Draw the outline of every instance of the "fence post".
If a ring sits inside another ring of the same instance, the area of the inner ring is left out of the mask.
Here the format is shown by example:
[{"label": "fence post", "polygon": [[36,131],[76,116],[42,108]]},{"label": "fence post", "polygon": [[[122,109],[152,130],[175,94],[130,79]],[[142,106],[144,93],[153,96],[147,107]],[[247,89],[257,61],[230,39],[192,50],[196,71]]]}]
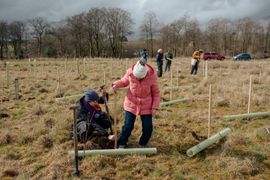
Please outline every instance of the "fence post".
[{"label": "fence post", "polygon": [[9,87],[9,62],[6,62],[6,85],[8,89]]},{"label": "fence post", "polygon": [[114,133],[115,137],[114,148],[117,149],[117,139],[118,141],[117,136],[117,93],[114,93]]},{"label": "fence post", "polygon": [[210,83],[209,90],[209,106],[208,121],[208,139],[211,135],[211,121],[212,107],[212,87]]},{"label": "fence post", "polygon": [[19,96],[18,91],[19,93],[19,87],[18,80],[16,77],[14,81],[15,94],[16,100],[19,100]]},{"label": "fence post", "polygon": [[251,100],[252,86],[252,75],[250,75],[250,79],[249,88],[249,92],[248,105],[248,115],[250,112]]},{"label": "fence post", "polygon": [[172,98],[173,94],[172,96],[173,90],[172,92],[173,88],[173,73],[172,68],[171,66],[170,73],[170,87],[171,85],[170,92],[170,100],[172,100]]},{"label": "fence post", "polygon": [[208,60],[206,60],[205,65],[205,77],[207,80],[208,76]]}]

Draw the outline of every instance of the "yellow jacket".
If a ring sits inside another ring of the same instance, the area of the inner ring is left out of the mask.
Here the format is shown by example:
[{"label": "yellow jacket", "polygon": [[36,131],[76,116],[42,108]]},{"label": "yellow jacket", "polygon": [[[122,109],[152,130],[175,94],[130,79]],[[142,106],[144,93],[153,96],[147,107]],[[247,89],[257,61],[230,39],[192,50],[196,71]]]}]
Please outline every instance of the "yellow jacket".
[{"label": "yellow jacket", "polygon": [[195,51],[192,56],[192,58],[197,60],[200,59],[200,52],[199,51]]}]

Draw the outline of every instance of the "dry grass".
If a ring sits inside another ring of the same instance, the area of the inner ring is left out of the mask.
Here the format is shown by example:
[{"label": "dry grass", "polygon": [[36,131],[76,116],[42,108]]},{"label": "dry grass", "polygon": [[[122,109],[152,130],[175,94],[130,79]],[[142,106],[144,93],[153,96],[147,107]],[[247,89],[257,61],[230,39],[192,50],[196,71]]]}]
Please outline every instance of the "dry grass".
[{"label": "dry grass", "polygon": [[[105,156],[96,156],[83,158],[80,162],[81,177],[93,179],[270,179],[270,150],[269,137],[264,128],[269,126],[269,118],[261,119],[239,120],[227,122],[222,119],[224,115],[247,113],[249,75],[253,75],[253,87],[251,103],[251,112],[269,111],[270,107],[270,59],[246,62],[233,62],[229,60],[209,62],[208,79],[204,78],[201,63],[197,76],[190,76],[190,58],[175,59],[180,62],[180,65],[172,64],[173,72],[173,87],[180,87],[172,90],[173,99],[190,98],[192,101],[161,108],[154,122],[154,132],[148,146],[158,148],[158,154],[151,156],[121,156],[117,157]],[[76,60],[69,60],[66,65],[65,60],[38,60],[29,66],[28,61],[10,61],[10,77],[9,87],[6,86],[6,79],[5,64],[0,61],[0,98],[1,102],[0,113],[0,168],[1,178],[34,179],[70,179],[74,172],[74,165],[73,158],[67,154],[73,147],[72,142],[69,138],[70,129],[73,121],[69,106],[76,102],[77,98],[66,101],[55,102],[56,97],[80,94],[88,88],[98,89],[104,82],[108,85],[115,80],[123,76],[127,67],[134,63],[135,59],[121,60],[96,58],[98,59],[87,59],[83,69],[83,61],[79,61],[79,73]],[[208,100],[208,91],[210,83],[212,87],[213,112],[212,116],[212,133],[218,132],[226,127],[230,127],[234,130],[229,136],[216,143],[192,158],[186,156],[186,150],[207,137]],[[162,100],[170,100],[170,74],[165,74],[159,81]],[[124,120],[124,115],[122,105],[126,89],[120,92],[117,98],[118,128],[119,132]],[[129,147],[138,147],[138,141],[141,134],[141,126],[139,118],[129,141]],[[17,76],[19,80],[21,97],[19,101],[15,101],[13,81]],[[109,102],[109,107],[113,115],[113,94]],[[155,61],[149,61],[156,68]],[[87,145],[92,147],[92,143]]]}]

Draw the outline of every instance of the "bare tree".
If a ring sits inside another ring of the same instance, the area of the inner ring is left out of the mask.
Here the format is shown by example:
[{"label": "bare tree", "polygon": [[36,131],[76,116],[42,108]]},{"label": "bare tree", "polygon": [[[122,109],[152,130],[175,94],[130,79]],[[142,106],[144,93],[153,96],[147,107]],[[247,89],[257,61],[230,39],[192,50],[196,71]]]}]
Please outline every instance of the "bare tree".
[{"label": "bare tree", "polygon": [[182,18],[178,20],[168,25],[167,25],[160,30],[160,33],[162,37],[164,45],[163,46],[168,48],[173,49],[174,53],[174,56],[178,55],[177,54],[177,50],[181,51],[178,49],[181,48],[181,41],[183,37],[184,29],[184,24],[185,22],[183,18]]},{"label": "bare tree", "polygon": [[108,40],[109,40],[110,47],[112,51],[112,56],[115,57],[119,57],[121,58],[123,46],[123,42],[127,40],[127,36],[131,34],[132,33],[131,28],[133,21],[129,12],[126,11],[119,8],[112,8],[107,10],[106,17],[106,28],[105,28]]},{"label": "bare tree", "polygon": [[[17,21],[9,23],[0,20],[0,58],[10,57],[10,53],[15,53],[11,56],[20,57],[22,52],[27,56],[35,55],[42,56],[74,55],[78,57],[87,56],[98,57],[103,56],[122,57],[126,49],[132,45],[128,41],[128,37],[132,32],[133,21],[129,12],[118,8],[92,8],[86,14],[82,13],[68,18],[64,21],[57,23],[57,25],[50,29],[47,21],[43,18],[39,17],[35,18],[30,21],[30,26],[26,26],[23,22]],[[140,27],[141,34],[146,44],[145,48],[142,42],[137,42],[136,47],[132,47],[133,49],[146,48],[150,51],[150,56],[154,56],[154,50],[157,46],[169,49],[173,51],[175,56],[180,54],[190,56],[195,49],[201,48],[207,51],[215,51],[227,55],[234,55],[243,52],[249,52],[260,58],[262,54],[267,54],[270,50],[270,23],[266,23],[254,20],[250,18],[244,18],[233,21],[229,19],[218,18],[209,20],[206,25],[200,26],[197,20],[193,19],[188,16],[184,16],[168,24],[165,24],[161,29],[155,12],[147,12],[144,16],[144,20]],[[9,51],[9,47],[13,47],[14,51]],[[154,47],[155,41],[157,45]]]},{"label": "bare tree", "polygon": [[[198,49],[201,48],[201,32],[200,30],[198,21],[196,19],[192,19],[189,21],[187,21],[184,27],[185,27],[185,30],[184,39],[188,39],[187,40],[188,47],[184,52],[185,55],[189,55],[193,53],[194,49]],[[185,47],[184,45],[183,47]]]},{"label": "bare tree", "polygon": [[153,47],[154,39],[158,33],[159,27],[158,28],[159,24],[156,14],[153,12],[147,12],[144,16],[144,20],[142,25],[140,26],[141,32],[145,40],[147,45],[147,48],[148,50],[150,45],[150,49],[151,57],[154,57],[154,51]]},{"label": "bare tree", "polygon": [[[88,36],[89,52],[90,57],[91,56],[95,55],[99,57],[101,54],[102,48],[102,44],[104,40],[104,28],[106,21],[105,14],[106,16],[106,9],[104,8],[98,9],[100,8],[93,8],[89,10],[85,17],[87,32]],[[96,50],[96,53],[92,51]]]},{"label": "bare tree", "polygon": [[66,56],[70,53],[68,48],[71,43],[68,40],[69,36],[68,27],[65,25],[64,25],[59,24],[54,27],[52,27],[51,31],[52,35],[56,38],[56,40],[57,54],[61,56]]},{"label": "bare tree", "polygon": [[24,23],[20,21],[15,21],[10,24],[9,24],[8,28],[9,32],[9,40],[11,41],[13,48],[14,52],[14,56],[17,58],[21,58],[25,55],[23,55],[22,47],[23,35],[25,31],[25,23]]},{"label": "bare tree", "polygon": [[85,29],[86,29],[84,25],[84,14],[82,13],[83,14],[76,15],[70,18],[68,18],[68,25],[70,29],[70,32],[74,39],[75,40],[71,43],[74,43],[75,47],[75,52],[76,56],[82,57],[84,55],[83,50],[83,42],[85,35]]},{"label": "bare tree", "polygon": [[44,35],[46,31],[49,26],[48,21],[41,17],[37,17],[33,19],[30,21],[30,25],[31,24],[33,28],[33,32],[34,36],[37,40],[38,44],[38,56],[41,57],[42,53],[42,41],[43,35]]},{"label": "bare tree", "polygon": [[270,19],[267,26],[265,29],[266,32],[265,33],[264,49],[264,53],[269,53],[270,51]]},{"label": "bare tree", "polygon": [[[185,16],[177,20],[170,24],[162,28],[160,32],[162,39],[163,42],[167,42],[166,48],[172,48],[174,51],[175,57],[176,55],[177,54],[190,55],[194,50],[194,48],[199,48],[201,45],[201,38],[202,34],[198,23],[196,19],[190,19],[190,17],[186,16]],[[168,40],[164,40],[165,37]]]},{"label": "bare tree", "polygon": [[208,22],[207,27],[207,29],[206,34],[207,32],[208,46],[208,50],[211,51],[216,52],[220,52],[221,50],[221,32],[220,23],[219,19],[212,19]]},{"label": "bare tree", "polygon": [[249,48],[252,38],[252,34],[254,29],[253,30],[254,25],[254,21],[249,18],[244,18],[237,21],[236,24],[238,30],[238,34],[240,39],[239,39],[240,44],[239,44],[241,49],[239,50],[242,52],[247,52]]},{"label": "bare tree", "polygon": [[6,57],[7,55],[7,39],[8,33],[7,29],[8,25],[7,22],[3,21],[0,21],[0,58],[3,59],[4,59],[4,49],[6,49]]}]

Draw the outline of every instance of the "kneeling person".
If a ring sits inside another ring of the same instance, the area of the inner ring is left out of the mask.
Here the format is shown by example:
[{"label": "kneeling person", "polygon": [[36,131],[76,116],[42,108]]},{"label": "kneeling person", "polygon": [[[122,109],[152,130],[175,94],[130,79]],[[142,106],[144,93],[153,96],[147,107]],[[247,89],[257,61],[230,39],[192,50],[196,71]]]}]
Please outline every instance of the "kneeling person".
[{"label": "kneeling person", "polygon": [[[87,141],[92,139],[95,135],[106,140],[114,140],[114,135],[110,135],[107,131],[107,129],[112,129],[111,117],[109,117],[107,113],[103,112],[102,113],[101,107],[98,103],[102,104],[106,101],[105,100],[104,97],[99,97],[99,95],[93,90],[90,90],[86,91],[84,96],[77,102],[77,128],[78,142],[83,143],[87,142]],[[99,139],[97,143],[101,148],[107,148],[103,141],[101,143]],[[106,96],[105,98],[108,99],[108,95],[106,92]]]}]

